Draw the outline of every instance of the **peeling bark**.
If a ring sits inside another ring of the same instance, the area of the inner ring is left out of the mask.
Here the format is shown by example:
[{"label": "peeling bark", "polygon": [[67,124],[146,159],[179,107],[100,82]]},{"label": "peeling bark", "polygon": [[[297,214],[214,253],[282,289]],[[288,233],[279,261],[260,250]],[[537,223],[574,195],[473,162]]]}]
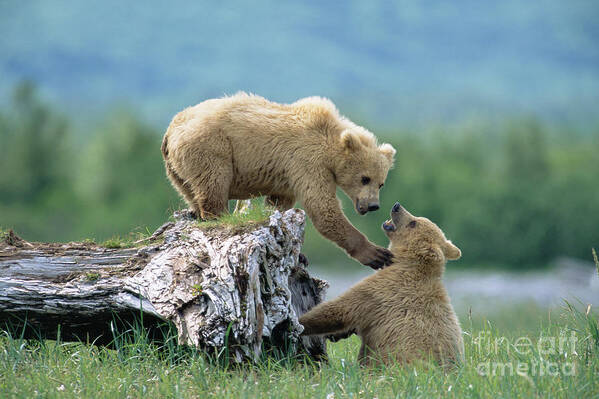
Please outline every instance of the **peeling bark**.
[{"label": "peeling bark", "polygon": [[[135,248],[109,249],[86,243],[52,244],[28,243],[11,234],[0,245],[0,327],[7,322],[20,329],[27,320],[24,337],[34,337],[37,331],[45,338],[56,338],[59,324],[61,339],[107,344],[114,338],[109,326],[114,318],[128,324],[143,315],[143,325],[153,332],[161,322],[171,322],[177,328],[179,343],[196,346],[211,352],[218,352],[227,346],[229,354],[237,361],[259,358],[264,350],[273,347],[295,352],[306,352],[316,360],[325,354],[325,343],[321,337],[299,337],[302,329],[297,317],[324,299],[327,283],[309,276],[305,264],[299,262],[305,222],[304,211],[293,209],[282,213],[275,211],[267,222],[239,227],[220,227],[202,228],[184,212],[175,214],[175,221],[164,225],[142,246]],[[151,243],[161,236],[161,243]]]}]

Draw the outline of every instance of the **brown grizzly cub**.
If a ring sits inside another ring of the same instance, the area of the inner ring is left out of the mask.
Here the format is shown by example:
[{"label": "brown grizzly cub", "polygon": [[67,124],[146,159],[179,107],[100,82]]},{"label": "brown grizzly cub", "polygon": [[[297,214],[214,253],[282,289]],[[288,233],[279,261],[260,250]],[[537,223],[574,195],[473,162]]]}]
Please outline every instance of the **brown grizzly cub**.
[{"label": "brown grizzly cub", "polygon": [[340,187],[354,202],[357,212],[362,214],[379,209],[379,192],[393,163],[395,151],[389,143],[378,146],[372,133],[341,116],[331,101],[313,96],[290,104],[277,104],[258,96],[240,93],[230,97],[208,100],[180,112],[173,119],[163,139],[162,150],[168,177],[198,217],[204,219],[217,217],[227,210],[228,199],[245,199],[263,195],[267,195],[267,202],[283,210],[293,207],[296,200],[301,201],[307,213],[320,233],[346,250],[348,254],[364,264],[377,268],[391,263],[391,252],[373,244],[346,220],[336,197],[336,186]]},{"label": "brown grizzly cub", "polygon": [[413,216],[397,202],[391,210],[391,219],[382,225],[390,241],[390,249],[396,259],[392,265],[363,280],[336,299],[320,304],[302,316],[299,321],[304,327],[304,334],[339,334],[352,330],[361,337],[362,343],[359,355],[360,363],[365,364],[372,360],[390,363],[395,361],[406,363],[431,356],[443,366],[449,366],[461,361],[463,357],[463,342],[461,328],[441,279],[446,261],[460,258],[461,251],[448,240],[437,226],[426,218]]}]

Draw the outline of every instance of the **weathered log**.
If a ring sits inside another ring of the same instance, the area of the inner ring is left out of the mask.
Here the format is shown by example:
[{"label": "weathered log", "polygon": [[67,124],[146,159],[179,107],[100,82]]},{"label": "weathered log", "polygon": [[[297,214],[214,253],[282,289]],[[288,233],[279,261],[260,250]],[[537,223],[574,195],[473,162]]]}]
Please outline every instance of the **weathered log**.
[{"label": "weathered log", "polygon": [[0,245],[0,329],[7,323],[29,337],[56,338],[59,325],[61,340],[76,340],[106,344],[112,341],[111,321],[118,320],[125,322],[140,321],[150,330],[166,320],[177,328],[179,342],[217,352],[226,346],[235,360],[257,359],[266,348],[277,347],[293,353],[303,351],[318,359],[326,352],[323,338],[299,336],[302,330],[297,317],[324,299],[327,283],[311,277],[306,268],[299,260],[305,222],[304,211],[293,209],[282,213],[275,211],[266,222],[233,227],[220,226],[204,227],[183,212],[175,215],[175,221],[166,224],[139,247],[110,249],[91,243],[46,244],[28,243],[10,235]]}]

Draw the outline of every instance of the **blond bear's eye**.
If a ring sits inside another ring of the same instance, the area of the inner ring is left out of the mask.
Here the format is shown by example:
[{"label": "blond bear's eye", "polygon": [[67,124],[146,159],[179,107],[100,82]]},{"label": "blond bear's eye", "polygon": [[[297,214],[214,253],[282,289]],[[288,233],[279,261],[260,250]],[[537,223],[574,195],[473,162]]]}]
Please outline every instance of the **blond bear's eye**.
[{"label": "blond bear's eye", "polygon": [[383,183],[379,185],[379,189],[380,189],[385,185]]},{"label": "blond bear's eye", "polygon": [[369,184],[371,180],[370,177],[364,176],[362,176],[361,181],[363,185],[365,185]]},{"label": "blond bear's eye", "polygon": [[408,227],[413,228],[416,226],[417,222],[413,220],[414,221],[411,221],[408,225]]}]

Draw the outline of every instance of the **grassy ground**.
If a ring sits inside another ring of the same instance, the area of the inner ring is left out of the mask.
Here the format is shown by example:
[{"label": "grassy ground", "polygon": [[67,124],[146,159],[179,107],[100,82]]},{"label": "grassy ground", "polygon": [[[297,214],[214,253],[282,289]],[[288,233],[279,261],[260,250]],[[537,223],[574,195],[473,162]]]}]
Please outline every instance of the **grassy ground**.
[{"label": "grassy ground", "polygon": [[[66,397],[77,398],[127,397],[220,398],[270,397],[275,398],[333,398],[442,397],[599,397],[599,328],[597,312],[584,304],[549,310],[530,304],[523,304],[516,307],[504,308],[496,305],[492,313],[485,315],[467,313],[460,316],[464,333],[466,360],[455,372],[445,374],[435,365],[404,366],[396,365],[365,369],[360,367],[355,359],[360,345],[357,337],[329,345],[330,362],[321,364],[301,361],[295,358],[266,359],[255,365],[231,366],[220,360],[209,359],[201,352],[176,345],[173,336],[161,345],[150,343],[139,328],[130,335],[115,338],[115,349],[106,349],[84,344],[49,341],[25,341],[18,338],[18,332],[0,332],[0,398]],[[265,220],[267,214],[262,207],[245,216],[232,214],[218,222],[236,225]]]},{"label": "grassy ground", "polygon": [[398,365],[368,369],[360,368],[355,361],[360,341],[356,337],[329,345],[330,362],[325,364],[307,364],[295,359],[267,359],[256,365],[224,367],[222,363],[207,359],[202,353],[176,346],[171,338],[162,346],[151,345],[140,333],[129,340],[117,340],[115,350],[81,344],[61,343],[52,341],[26,342],[5,333],[0,340],[0,397],[71,397],[75,398],[122,397],[171,397],[194,398],[218,397],[327,398],[356,397],[360,398],[413,397],[599,397],[599,336],[596,313],[579,303],[576,309],[566,307],[549,312],[530,305],[502,310],[489,316],[461,315],[466,349],[466,362],[456,371],[447,375],[435,366],[403,367]]}]

